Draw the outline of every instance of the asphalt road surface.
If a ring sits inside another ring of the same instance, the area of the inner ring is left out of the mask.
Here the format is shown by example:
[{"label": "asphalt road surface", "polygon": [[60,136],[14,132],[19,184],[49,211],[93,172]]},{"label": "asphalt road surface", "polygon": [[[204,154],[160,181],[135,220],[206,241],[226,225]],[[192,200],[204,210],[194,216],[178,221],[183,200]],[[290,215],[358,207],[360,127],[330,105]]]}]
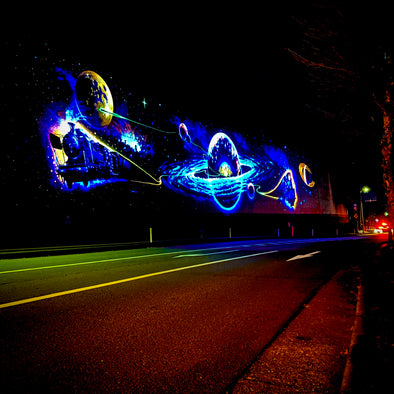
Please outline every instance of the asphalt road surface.
[{"label": "asphalt road surface", "polygon": [[304,304],[342,267],[356,262],[371,242],[370,238],[348,237],[343,239],[281,240],[256,240],[176,247],[137,249],[5,260],[0,260],[0,386],[2,392],[65,392],[152,393],[156,392],[187,393],[225,393],[257,356],[275,337]]}]

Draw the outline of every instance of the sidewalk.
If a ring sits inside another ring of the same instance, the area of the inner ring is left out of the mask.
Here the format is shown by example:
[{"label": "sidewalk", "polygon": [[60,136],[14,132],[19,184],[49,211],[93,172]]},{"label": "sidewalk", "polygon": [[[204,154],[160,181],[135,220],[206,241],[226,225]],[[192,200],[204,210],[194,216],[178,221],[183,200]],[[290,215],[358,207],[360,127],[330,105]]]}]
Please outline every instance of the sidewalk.
[{"label": "sidewalk", "polygon": [[356,307],[357,277],[359,272],[353,268],[346,271],[340,271],[328,283],[323,286],[312,300],[278,337],[260,356],[245,375],[240,379],[234,388],[233,393],[239,394],[250,393],[305,393],[317,392],[334,393],[340,391],[343,373],[345,367]]},{"label": "sidewalk", "polygon": [[393,247],[384,243],[366,255],[364,261],[358,261],[360,267],[352,266],[348,270],[339,272],[326,284],[322,287],[311,301],[278,337],[258,358],[237,383],[232,392],[236,394],[253,393],[309,393],[313,392],[326,393],[383,393],[394,392],[393,378],[394,368],[394,258]]}]

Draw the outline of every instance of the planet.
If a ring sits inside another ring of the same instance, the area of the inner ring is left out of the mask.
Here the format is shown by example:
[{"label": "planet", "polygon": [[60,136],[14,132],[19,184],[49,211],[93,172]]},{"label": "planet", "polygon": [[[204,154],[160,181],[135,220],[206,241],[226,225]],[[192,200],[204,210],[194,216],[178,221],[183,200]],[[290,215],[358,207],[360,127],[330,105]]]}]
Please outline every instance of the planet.
[{"label": "planet", "polygon": [[237,150],[231,139],[225,133],[217,133],[211,139],[208,150],[208,173],[209,177],[235,177],[241,175],[241,164]]},{"label": "planet", "polygon": [[243,187],[242,169],[240,159],[236,147],[230,138],[225,134],[220,132],[215,134],[211,140],[208,149],[208,155],[207,172],[210,182],[211,194],[217,204],[225,211],[233,210],[238,204],[241,198]]},{"label": "planet", "polygon": [[99,128],[108,125],[112,119],[112,113],[114,109],[112,96],[109,88],[103,78],[93,71],[84,71],[78,76],[75,89],[76,95],[76,102],[82,118],[92,127]]},{"label": "planet", "polygon": [[191,138],[188,132],[187,126],[183,123],[182,122],[179,126],[179,130],[178,130],[180,138],[185,142],[189,143],[191,142]]},{"label": "planet", "polygon": [[254,200],[256,192],[253,183],[250,182],[247,187],[247,193],[249,200]]}]

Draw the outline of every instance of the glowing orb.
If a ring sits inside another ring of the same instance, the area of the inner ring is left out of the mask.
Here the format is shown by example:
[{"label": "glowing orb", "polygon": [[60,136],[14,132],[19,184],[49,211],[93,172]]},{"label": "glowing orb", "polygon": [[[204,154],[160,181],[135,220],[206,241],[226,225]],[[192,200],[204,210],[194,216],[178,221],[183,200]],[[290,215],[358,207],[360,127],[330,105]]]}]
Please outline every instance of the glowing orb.
[{"label": "glowing orb", "polygon": [[312,181],[311,176],[312,173],[308,166],[304,163],[300,163],[299,166],[299,171],[301,178],[306,185],[311,188],[314,187],[315,183],[316,182]]},{"label": "glowing orb", "polygon": [[[92,71],[84,71],[78,76],[75,89],[76,93],[76,103],[83,119],[87,121],[91,127],[100,127],[108,125],[112,119],[112,113],[114,109],[112,95],[105,81],[96,73]],[[102,109],[107,112],[100,111]]]},{"label": "glowing orb", "polygon": [[230,165],[226,162],[222,162],[222,163],[219,168],[219,174],[224,177],[228,177],[233,176],[233,171],[232,173]]},{"label": "glowing orb", "polygon": [[243,184],[241,165],[238,153],[234,144],[226,134],[222,133],[217,133],[212,137],[208,150],[208,176],[210,183],[211,193],[215,201],[222,209],[227,211],[232,210],[238,205],[242,194]]}]

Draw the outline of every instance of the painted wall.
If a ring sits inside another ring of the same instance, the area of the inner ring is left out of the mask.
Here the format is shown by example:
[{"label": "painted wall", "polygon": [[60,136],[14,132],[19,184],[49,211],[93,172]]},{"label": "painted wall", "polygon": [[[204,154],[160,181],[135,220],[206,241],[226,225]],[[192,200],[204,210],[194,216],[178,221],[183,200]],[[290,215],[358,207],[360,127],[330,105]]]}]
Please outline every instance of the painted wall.
[{"label": "painted wall", "polygon": [[165,209],[169,212],[173,211],[241,213],[275,213],[336,214],[330,183],[326,175],[317,173],[312,162],[285,147],[277,147],[264,144],[263,136],[250,135],[247,130],[224,130],[169,112],[164,105],[154,100],[136,97],[130,92],[125,92],[118,81],[111,87],[97,72],[74,69],[70,71],[57,68],[57,81],[48,81],[48,91],[56,88],[56,100],[50,100],[42,106],[42,112],[39,117],[39,128],[48,166],[48,177],[52,188],[72,199],[84,198],[83,194],[95,192],[94,204],[100,205],[101,196],[107,195],[110,187],[112,198],[116,197],[121,201],[128,201],[128,206],[140,214],[156,209]]}]

